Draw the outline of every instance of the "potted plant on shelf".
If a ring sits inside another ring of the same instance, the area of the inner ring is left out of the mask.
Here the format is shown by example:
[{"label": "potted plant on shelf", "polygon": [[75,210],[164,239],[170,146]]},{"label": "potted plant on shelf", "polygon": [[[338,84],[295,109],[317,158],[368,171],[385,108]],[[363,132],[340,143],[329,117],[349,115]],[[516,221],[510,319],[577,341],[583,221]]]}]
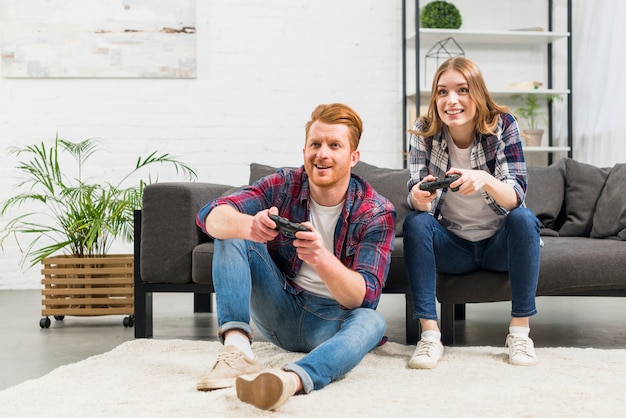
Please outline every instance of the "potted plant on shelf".
[{"label": "potted plant on shelf", "polygon": [[[133,255],[109,255],[110,246],[116,241],[133,242],[134,210],[140,208],[144,187],[154,181],[148,170],[148,179],[132,180],[155,165],[170,165],[188,180],[194,180],[198,175],[191,167],[166,153],[160,154],[156,151],[137,159],[132,169],[118,181],[113,182],[100,178],[96,179],[84,177],[91,159],[100,148],[96,138],[89,138],[75,143],[59,138],[58,133],[53,144],[42,143],[9,149],[9,154],[27,157],[18,162],[17,169],[23,176],[16,186],[16,193],[1,204],[0,214],[6,215],[11,209],[28,206],[33,209],[15,216],[4,227],[0,244],[9,236],[14,236],[23,252],[22,265],[28,261],[30,268],[40,262],[43,266],[43,303],[41,326],[46,329],[50,324],[48,314],[62,320],[65,315],[87,316],[121,314],[133,314]],[[123,319],[125,326],[133,326],[133,315]],[[23,248],[20,244],[22,234],[31,239]]]},{"label": "potted plant on shelf", "polygon": [[[547,123],[547,117],[546,113],[542,111],[542,107],[538,99],[538,95],[534,94],[521,95],[517,94],[512,96],[512,97],[521,101],[523,105],[515,109],[515,114],[525,122],[526,128],[522,130],[521,134],[525,141],[527,146],[541,146],[544,130],[540,128],[539,122]],[[563,99],[558,95],[550,94],[545,96],[546,100],[549,102]]]},{"label": "potted plant on shelf", "polygon": [[462,18],[460,12],[453,4],[443,0],[435,0],[425,5],[421,11],[420,20],[423,28],[456,29],[460,28],[462,24]]}]

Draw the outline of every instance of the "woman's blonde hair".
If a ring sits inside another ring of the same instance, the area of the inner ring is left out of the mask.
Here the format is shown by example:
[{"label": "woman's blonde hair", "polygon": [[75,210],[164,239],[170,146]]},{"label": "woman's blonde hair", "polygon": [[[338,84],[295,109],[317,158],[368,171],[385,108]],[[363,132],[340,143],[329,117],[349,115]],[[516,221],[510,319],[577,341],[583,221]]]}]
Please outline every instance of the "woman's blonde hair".
[{"label": "woman's blonde hair", "polygon": [[420,125],[422,130],[418,132],[414,131],[409,132],[426,137],[430,137],[441,131],[444,125],[437,111],[436,103],[437,97],[437,86],[440,78],[443,73],[449,70],[456,70],[467,80],[469,95],[476,105],[475,126],[476,131],[481,134],[495,134],[497,129],[499,114],[509,112],[508,108],[495,102],[488,91],[481,72],[477,65],[474,62],[463,56],[458,56],[446,60],[438,69],[433,79],[430,99],[427,114],[419,117]]}]

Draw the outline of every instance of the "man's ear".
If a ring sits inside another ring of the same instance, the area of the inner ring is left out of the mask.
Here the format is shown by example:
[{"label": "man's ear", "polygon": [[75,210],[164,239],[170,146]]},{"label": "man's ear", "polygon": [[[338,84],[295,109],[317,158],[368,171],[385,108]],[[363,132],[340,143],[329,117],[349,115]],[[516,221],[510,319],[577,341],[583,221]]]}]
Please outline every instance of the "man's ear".
[{"label": "man's ear", "polygon": [[351,157],[351,168],[355,166],[358,162],[360,159],[360,150],[356,150],[352,152]]}]

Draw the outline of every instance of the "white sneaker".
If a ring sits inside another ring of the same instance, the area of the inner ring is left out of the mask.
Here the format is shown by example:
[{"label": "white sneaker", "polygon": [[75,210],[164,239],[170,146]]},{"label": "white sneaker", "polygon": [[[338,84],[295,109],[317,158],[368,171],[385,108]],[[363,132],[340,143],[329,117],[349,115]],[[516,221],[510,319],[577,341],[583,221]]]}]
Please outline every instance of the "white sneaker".
[{"label": "white sneaker", "polygon": [[415,351],[409,362],[409,367],[415,369],[431,369],[436,367],[443,354],[444,348],[441,341],[422,338],[418,343]]},{"label": "white sneaker", "polygon": [[505,346],[509,348],[509,363],[513,365],[522,365],[527,366],[536,364],[537,358],[534,348],[534,344],[531,338],[527,337],[517,336],[509,333],[506,339]]}]

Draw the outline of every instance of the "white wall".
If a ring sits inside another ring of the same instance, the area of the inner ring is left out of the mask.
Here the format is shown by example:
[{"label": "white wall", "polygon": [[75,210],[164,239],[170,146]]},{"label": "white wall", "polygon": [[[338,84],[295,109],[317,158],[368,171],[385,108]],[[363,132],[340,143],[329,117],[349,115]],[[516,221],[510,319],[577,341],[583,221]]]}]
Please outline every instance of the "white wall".
[{"label": "white wall", "polygon": [[[333,0],[197,0],[197,45],[198,79],[0,79],[0,202],[5,200],[16,182],[15,159],[6,153],[7,146],[53,140],[56,132],[66,139],[77,140],[87,137],[100,137],[106,151],[98,164],[111,179],[128,171],[137,156],[156,149],[179,156],[199,171],[199,180],[237,185],[247,183],[249,163],[256,162],[279,165],[300,165],[305,123],[315,106],[320,103],[343,102],[355,108],[364,119],[364,131],[360,147],[363,160],[382,166],[402,167],[401,28],[401,2],[385,0],[338,1]],[[23,271],[19,266],[20,253],[14,240],[9,237],[0,251],[0,288],[39,288],[39,266]],[[161,173],[160,181],[177,178],[171,173]],[[132,252],[131,245],[120,245],[120,250]]]},{"label": "white wall", "polygon": [[[179,156],[198,170],[200,181],[239,185],[247,182],[249,163],[256,162],[278,165],[300,164],[305,123],[316,104],[340,101],[353,106],[364,118],[364,132],[360,148],[364,160],[377,165],[395,168],[402,167],[401,0],[197,0],[197,79],[0,79],[0,201],[6,200],[16,182],[15,159],[6,153],[7,147],[53,139],[57,131],[66,139],[77,140],[87,137],[100,137],[106,149],[92,175],[115,180],[133,164],[136,157],[156,149]],[[545,14],[534,12],[529,16],[523,11],[546,7],[547,0],[481,0],[452,0],[462,12],[465,29],[496,29],[545,25]],[[15,241],[9,237],[0,250],[0,288],[39,288],[39,267],[23,271],[19,265],[21,254]],[[584,162],[607,165],[625,161],[626,143],[613,131],[611,144],[603,143],[602,148],[613,150],[608,158],[577,151],[577,126],[575,121],[574,158]],[[587,39],[584,51],[574,27],[574,58],[595,57],[595,48],[604,43]],[[574,68],[574,91],[593,91],[596,78],[577,73]],[[615,107],[607,100],[622,101],[618,93],[614,98],[607,95],[606,107],[589,107],[584,113],[591,119]],[[574,15],[574,24],[581,28],[597,25],[595,17],[583,12]],[[557,31],[565,30],[562,16],[565,0],[555,0]],[[489,83],[494,84],[502,74],[494,73],[490,61],[480,65]],[[575,93],[574,107],[586,108],[586,97]],[[593,7],[612,8],[617,0],[599,0]],[[160,181],[177,180],[172,172],[160,173]],[[116,251],[132,252],[130,244],[119,244]],[[582,10],[583,0],[574,0],[574,12]],[[512,69],[517,68],[515,62],[508,62]],[[0,226],[6,223],[6,218],[0,218]]]}]

